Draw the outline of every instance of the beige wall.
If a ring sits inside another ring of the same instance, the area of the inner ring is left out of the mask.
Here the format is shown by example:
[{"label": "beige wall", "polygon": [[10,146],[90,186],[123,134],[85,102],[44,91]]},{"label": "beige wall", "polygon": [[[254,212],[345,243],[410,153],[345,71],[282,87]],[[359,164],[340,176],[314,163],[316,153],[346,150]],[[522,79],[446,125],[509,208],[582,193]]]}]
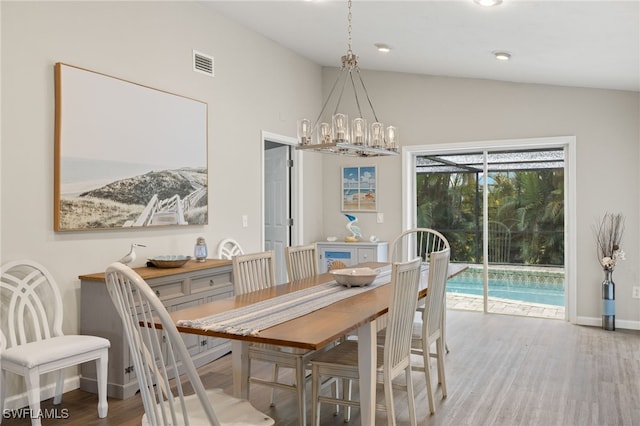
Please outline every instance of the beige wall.
[{"label": "beige wall", "polygon": [[[301,114],[313,115],[321,101],[321,71],[320,67],[218,16],[198,2],[2,2],[2,79],[1,248],[2,262],[20,258],[29,258],[41,262],[50,270],[62,289],[65,308],[63,330],[77,333],[79,316],[79,275],[102,271],[126,252],[132,242],[146,244],[148,248],[138,250],[139,258],[135,266],[143,264],[146,257],[165,254],[191,254],[197,237],[204,235],[212,251],[221,239],[234,236],[247,251],[260,251],[261,187],[261,131],[295,137],[297,119]],[[208,106],[209,226],[167,227],[159,229],[71,232],[53,232],[54,65],[57,61],[67,63],[206,102]],[[311,197],[303,199],[304,208],[310,212],[310,219],[305,222],[304,234],[315,239],[321,232],[321,181],[315,179],[321,167],[321,158],[305,155],[304,183]],[[192,49],[215,56],[216,77],[212,78],[192,71]],[[243,229],[241,217],[249,215],[249,226]]]},{"label": "beige wall", "polygon": [[[639,286],[638,254],[639,182],[638,163],[640,156],[640,93],[632,92],[511,83],[476,79],[466,79],[364,71],[363,76],[380,120],[395,124],[399,129],[401,144],[405,146],[557,136],[576,136],[577,182],[576,207],[577,215],[577,317],[581,322],[592,323],[600,317],[601,307],[600,284],[604,276],[598,264],[592,227],[596,218],[607,212],[622,212],[627,218],[622,248],[627,253],[627,260],[618,264],[614,276],[616,287],[616,317],[618,327],[640,328],[640,299],[631,299],[632,286]],[[340,210],[340,166],[354,164],[378,164],[379,211],[384,213],[385,223],[377,224],[375,213],[358,213],[359,223],[366,237],[373,234],[384,240],[389,240],[402,230],[401,157],[387,157],[369,160],[330,157],[324,163],[325,235],[344,236],[346,220]],[[326,68],[322,76],[326,88],[333,81],[336,70]]]},{"label": "beige wall", "polygon": [[[0,2],[2,34],[1,248],[2,262],[24,257],[43,262],[57,279],[64,295],[66,332],[78,331],[79,274],[98,272],[126,252],[131,242],[147,244],[148,249],[139,251],[142,263],[146,256],[171,253],[190,253],[197,236],[204,236],[212,249],[222,237],[235,236],[248,251],[260,249],[260,180],[261,130],[294,137],[297,117],[314,117],[322,101],[321,87],[332,81],[335,70],[326,70],[224,19],[195,2],[10,2]],[[86,68],[209,103],[209,225],[200,227],[53,233],[53,163],[54,107],[53,64],[59,61]],[[640,301],[630,299],[631,285],[638,285],[638,223],[639,97],[637,93],[517,84],[490,81],[371,72],[363,72],[379,117],[398,126],[402,144],[411,145],[565,135],[577,136],[578,208],[578,316],[598,318],[600,310],[599,285],[602,275],[595,258],[591,228],[593,218],[609,210],[627,214],[627,227],[623,247],[629,258],[616,269],[618,321],[640,322]],[[401,230],[400,158],[357,160],[304,152],[303,191],[304,243],[343,233],[346,222],[339,207],[339,167],[344,164],[375,164],[379,166],[380,210],[385,214],[385,224],[376,224],[374,214],[359,215],[364,232],[388,240]],[[191,71],[191,49],[215,56],[216,78],[211,78]],[[249,215],[249,228],[242,228],[241,215]]]}]

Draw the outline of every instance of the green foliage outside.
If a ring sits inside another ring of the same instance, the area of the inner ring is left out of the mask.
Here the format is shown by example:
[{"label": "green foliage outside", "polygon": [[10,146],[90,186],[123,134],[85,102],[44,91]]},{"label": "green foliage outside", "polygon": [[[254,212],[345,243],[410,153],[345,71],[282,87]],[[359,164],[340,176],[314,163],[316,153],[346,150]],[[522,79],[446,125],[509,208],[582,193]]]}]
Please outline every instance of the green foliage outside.
[{"label": "green foliage outside", "polygon": [[[559,266],[564,265],[564,170],[560,168],[529,171],[490,172],[489,177],[488,212],[490,221],[503,222],[511,231],[511,241],[509,253],[509,264]],[[482,263],[482,214],[483,186],[477,173],[418,173],[416,177],[417,189],[417,226],[433,228],[443,233],[451,244],[453,262]]]}]

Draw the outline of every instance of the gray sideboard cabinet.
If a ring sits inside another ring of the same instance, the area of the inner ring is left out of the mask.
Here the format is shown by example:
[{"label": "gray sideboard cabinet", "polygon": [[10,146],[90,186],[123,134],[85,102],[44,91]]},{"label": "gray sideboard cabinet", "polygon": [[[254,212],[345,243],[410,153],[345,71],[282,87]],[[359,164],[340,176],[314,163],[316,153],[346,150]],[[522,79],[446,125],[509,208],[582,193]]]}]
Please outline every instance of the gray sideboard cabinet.
[{"label": "gray sideboard cabinet", "polygon": [[318,265],[320,274],[328,271],[330,265],[334,262],[339,261],[345,264],[345,266],[352,266],[356,264],[367,262],[386,262],[388,255],[388,242],[337,242],[317,242],[316,244],[319,260]]},{"label": "gray sideboard cabinet", "polygon": [[[81,283],[81,304],[80,333],[99,336],[110,339],[108,378],[108,396],[123,399],[133,396],[139,389],[131,359],[128,345],[121,321],[113,305],[106,289],[104,272],[79,276]],[[170,312],[228,297],[233,296],[232,266],[229,260],[208,259],[204,262],[190,261],[181,268],[159,268],[151,267],[133,268],[147,282]],[[183,334],[183,338],[197,368],[230,352],[232,344],[225,339]],[[80,389],[96,393],[97,389],[95,363],[86,363],[81,366]]]}]

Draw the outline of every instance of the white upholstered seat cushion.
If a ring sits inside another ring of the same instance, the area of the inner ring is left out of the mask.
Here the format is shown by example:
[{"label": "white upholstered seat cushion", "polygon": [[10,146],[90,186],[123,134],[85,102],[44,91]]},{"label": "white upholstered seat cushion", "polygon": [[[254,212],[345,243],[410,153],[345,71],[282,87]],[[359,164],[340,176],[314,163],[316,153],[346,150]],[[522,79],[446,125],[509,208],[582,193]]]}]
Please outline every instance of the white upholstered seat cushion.
[{"label": "white upholstered seat cushion", "polygon": [[27,368],[31,368],[68,357],[74,357],[83,352],[89,352],[110,347],[110,343],[107,339],[95,336],[83,335],[65,335],[20,345],[4,350],[1,355],[1,359]]},{"label": "white upholstered seat cushion", "polygon": [[[226,394],[220,389],[208,389],[206,393],[222,426],[240,426],[273,425],[273,420],[267,416],[255,410],[247,400],[239,399]],[[210,424],[197,397],[198,396],[194,394],[184,397],[185,407],[189,414],[189,419],[192,425],[203,425]],[[150,424],[146,414],[142,417],[142,426],[147,426]],[[177,414],[178,419],[177,426],[184,424],[182,414]],[[177,413],[181,413],[180,409]]]}]

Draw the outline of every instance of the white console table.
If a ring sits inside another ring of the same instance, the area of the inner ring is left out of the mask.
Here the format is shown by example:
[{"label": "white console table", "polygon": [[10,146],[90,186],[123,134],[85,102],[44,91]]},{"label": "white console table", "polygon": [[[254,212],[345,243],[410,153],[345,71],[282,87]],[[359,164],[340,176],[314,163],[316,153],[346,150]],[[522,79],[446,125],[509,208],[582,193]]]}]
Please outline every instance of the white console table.
[{"label": "white console table", "polygon": [[359,263],[368,262],[386,262],[388,254],[388,242],[339,242],[316,242],[319,260],[318,264],[320,273],[328,272],[329,266],[334,262],[339,261],[343,263],[347,266],[351,266]]}]

